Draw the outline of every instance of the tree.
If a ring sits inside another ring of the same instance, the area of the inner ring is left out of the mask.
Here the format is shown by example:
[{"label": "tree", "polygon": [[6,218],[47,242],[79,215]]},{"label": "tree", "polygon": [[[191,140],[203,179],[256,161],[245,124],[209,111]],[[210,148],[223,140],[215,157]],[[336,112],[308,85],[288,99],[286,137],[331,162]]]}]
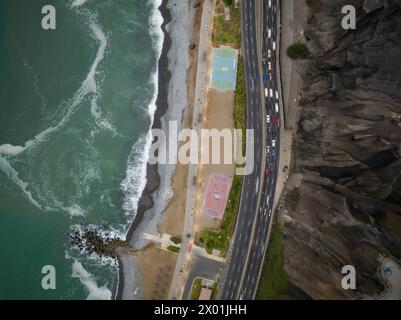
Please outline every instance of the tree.
[{"label": "tree", "polygon": [[298,42],[296,43],[291,45],[287,50],[287,55],[292,59],[306,59],[310,58],[310,53],[306,45],[302,43]]}]

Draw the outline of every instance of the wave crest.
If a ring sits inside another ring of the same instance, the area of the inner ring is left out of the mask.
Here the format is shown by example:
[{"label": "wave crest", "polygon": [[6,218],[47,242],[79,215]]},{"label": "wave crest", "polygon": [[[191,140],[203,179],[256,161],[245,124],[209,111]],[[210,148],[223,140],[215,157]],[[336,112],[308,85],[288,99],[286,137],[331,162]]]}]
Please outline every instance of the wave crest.
[{"label": "wave crest", "polygon": [[159,61],[162,53],[164,40],[164,34],[162,28],[163,18],[159,10],[162,0],[154,0],[152,14],[149,20],[150,33],[152,40],[152,44],[153,48],[156,52],[156,63],[154,71],[150,78],[154,88],[154,93],[147,110],[150,120],[150,124],[148,133],[140,138],[133,146],[127,163],[126,177],[121,184],[121,188],[125,196],[123,204],[123,208],[127,216],[130,216],[130,222],[134,220],[138,209],[138,204],[147,183],[146,175],[147,171],[147,164],[153,138],[151,131],[154,120],[154,115],[157,109],[156,102],[158,95]]}]

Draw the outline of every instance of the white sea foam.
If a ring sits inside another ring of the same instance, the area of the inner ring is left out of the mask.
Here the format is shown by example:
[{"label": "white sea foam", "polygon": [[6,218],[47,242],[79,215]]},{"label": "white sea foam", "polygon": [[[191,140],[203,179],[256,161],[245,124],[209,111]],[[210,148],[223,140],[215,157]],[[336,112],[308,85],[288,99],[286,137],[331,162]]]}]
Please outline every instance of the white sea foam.
[{"label": "white sea foam", "polygon": [[64,210],[69,213],[70,216],[73,217],[80,216],[84,216],[85,214],[85,212],[79,205],[75,204],[74,205],[67,207],[63,207],[63,211]]},{"label": "white sea foam", "polygon": [[84,86],[91,92],[94,94],[91,101],[91,113],[95,120],[97,125],[105,129],[108,129],[116,133],[116,131],[110,122],[106,118],[102,116],[102,113],[97,103],[99,96],[98,88],[96,78],[96,71],[99,63],[104,59],[104,55],[108,44],[107,38],[105,34],[96,22],[92,21],[90,25],[93,34],[100,43],[100,44],[96,58],[84,82]]},{"label": "white sea foam", "polygon": [[107,38],[102,30],[96,21],[94,17],[90,17],[90,21],[89,26],[94,36],[100,44],[94,61],[91,66],[87,76],[79,88],[74,95],[66,113],[56,125],[48,128],[41,132],[32,139],[28,141],[22,146],[14,146],[10,144],[6,144],[0,145],[0,155],[3,154],[10,156],[15,156],[25,151],[35,145],[43,141],[53,133],[61,129],[75,112],[82,101],[87,94],[91,93],[93,94],[91,106],[91,110],[95,111],[94,114],[97,123],[104,124],[104,127],[112,127],[106,120],[101,120],[101,113],[97,108],[96,101],[98,97],[97,92],[96,73],[98,66],[103,59],[107,46]]},{"label": "white sea foam", "polygon": [[[78,90],[74,94],[73,98],[68,101],[63,103],[63,105],[69,105],[67,109],[59,122],[53,126],[49,127],[38,134],[32,139],[25,142],[23,146],[15,146],[8,143],[0,145],[0,156],[3,155],[7,157],[11,157],[19,155],[27,150],[48,139],[50,135],[64,127],[71,117],[75,112],[86,95],[93,94],[91,104],[91,111],[95,118],[97,124],[102,127],[107,128],[115,132],[112,126],[106,119],[102,119],[102,115],[96,103],[99,94],[96,79],[96,75],[98,67],[104,57],[107,46],[107,38],[93,16],[89,17],[89,26],[95,39],[100,43],[95,58],[85,79]],[[18,185],[32,204],[39,208],[47,210],[54,210],[48,207],[42,208],[40,204],[34,199],[31,193],[27,189],[27,184],[22,181],[18,178],[18,173],[12,167],[7,160],[3,157],[1,161],[1,169],[12,181]],[[82,215],[83,211],[73,206],[74,207],[61,208],[73,216]]]},{"label": "white sea foam", "polygon": [[5,158],[0,156],[0,170],[4,172],[7,177],[11,180],[20,188],[31,203],[36,207],[40,209],[42,209],[41,205],[34,199],[30,191],[27,190],[29,184],[23,181],[18,177],[18,173]]},{"label": "white sea foam", "polygon": [[108,289],[106,285],[99,287],[96,282],[96,280],[93,275],[88,272],[83,266],[82,263],[77,260],[75,260],[72,266],[72,271],[73,269],[72,276],[74,278],[78,278],[84,286],[85,286],[89,293],[86,299],[89,300],[111,300],[112,292]]},{"label": "white sea foam", "polygon": [[159,73],[158,62],[162,53],[164,38],[164,34],[161,27],[163,23],[163,18],[158,8],[159,8],[162,2],[161,0],[152,1],[153,9],[151,17],[149,21],[150,32],[152,40],[152,45],[157,55],[155,70],[150,78],[154,88],[154,94],[148,106],[148,110],[147,111],[151,121],[148,133],[140,138],[133,146],[127,163],[126,177],[121,184],[121,188],[125,195],[123,207],[127,216],[129,216],[129,222],[131,222],[135,217],[138,207],[139,200],[146,186],[147,181],[146,176],[147,163],[153,138],[151,131],[153,124],[155,111],[157,107],[156,102],[158,94],[158,79]]},{"label": "white sea foam", "polygon": [[71,5],[71,8],[73,8],[81,6],[87,2],[89,0],[74,0]]}]

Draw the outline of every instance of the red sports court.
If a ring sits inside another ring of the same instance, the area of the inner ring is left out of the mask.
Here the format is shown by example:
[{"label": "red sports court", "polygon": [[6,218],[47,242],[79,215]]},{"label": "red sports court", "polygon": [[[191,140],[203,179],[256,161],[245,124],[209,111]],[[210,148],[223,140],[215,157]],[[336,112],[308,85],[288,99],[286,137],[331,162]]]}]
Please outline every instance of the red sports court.
[{"label": "red sports court", "polygon": [[224,215],[225,210],[231,187],[232,183],[232,179],[228,177],[221,175],[212,174],[209,178],[208,184],[205,195],[203,205],[202,212],[212,218],[222,220]]}]

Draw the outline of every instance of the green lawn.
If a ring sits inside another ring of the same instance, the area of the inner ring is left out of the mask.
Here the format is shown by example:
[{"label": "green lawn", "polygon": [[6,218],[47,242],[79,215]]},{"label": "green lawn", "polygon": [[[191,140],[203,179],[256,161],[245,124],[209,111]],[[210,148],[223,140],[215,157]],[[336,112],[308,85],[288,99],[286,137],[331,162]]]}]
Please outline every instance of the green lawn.
[{"label": "green lawn", "polygon": [[173,235],[170,239],[173,243],[177,244],[181,244],[182,240],[181,238],[174,236]]},{"label": "green lawn", "polygon": [[218,282],[215,282],[213,285],[212,289],[211,300],[216,300],[217,296],[218,288]]},{"label": "green lawn", "polygon": [[222,7],[223,0],[218,0],[217,2],[216,13],[214,19],[213,33],[212,36],[213,46],[226,45],[230,45],[236,48],[240,47],[241,38],[240,29],[240,10],[233,5],[229,5],[230,11],[230,21],[225,21],[224,14],[223,5]]},{"label": "green lawn", "polygon": [[196,278],[193,284],[190,296],[190,300],[198,300],[201,292],[202,286],[202,279],[200,278]]},{"label": "green lawn", "polygon": [[172,252],[179,253],[180,249],[181,248],[171,245],[167,247],[167,251],[168,250]]},{"label": "green lawn", "polygon": [[261,277],[256,298],[258,300],[284,300],[288,299],[288,285],[287,276],[284,270],[284,260],[282,242],[283,244],[283,225],[277,221],[274,226],[265,260]]},{"label": "green lawn", "polygon": [[245,153],[246,141],[246,89],[244,69],[244,62],[243,57],[239,54],[238,63],[236,84],[235,99],[235,105],[234,116],[235,128],[242,130],[242,146],[243,154]]}]

